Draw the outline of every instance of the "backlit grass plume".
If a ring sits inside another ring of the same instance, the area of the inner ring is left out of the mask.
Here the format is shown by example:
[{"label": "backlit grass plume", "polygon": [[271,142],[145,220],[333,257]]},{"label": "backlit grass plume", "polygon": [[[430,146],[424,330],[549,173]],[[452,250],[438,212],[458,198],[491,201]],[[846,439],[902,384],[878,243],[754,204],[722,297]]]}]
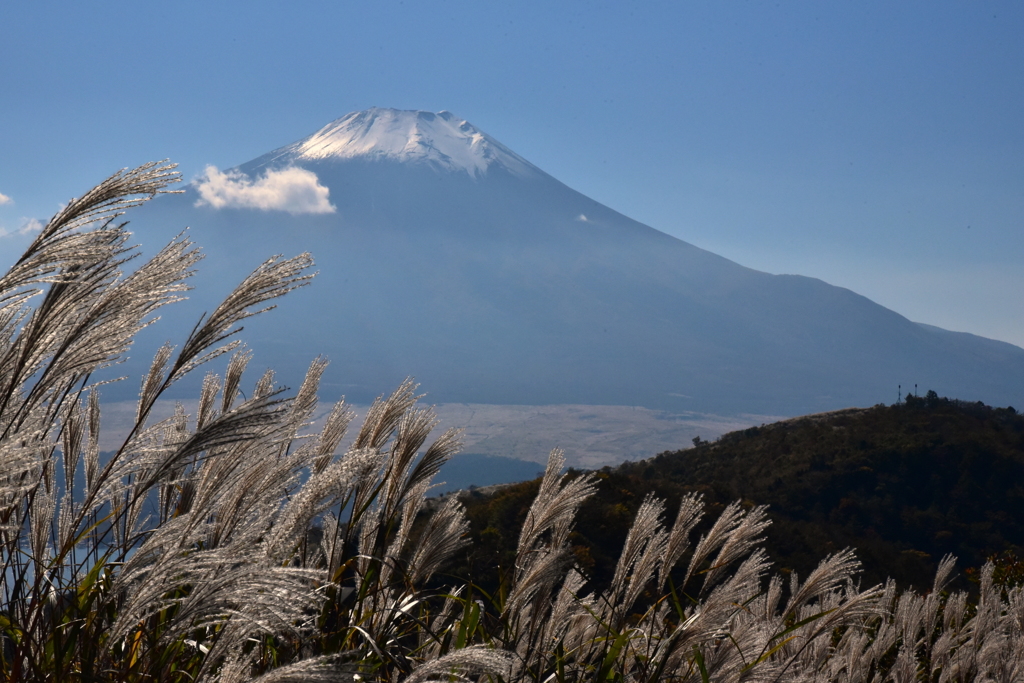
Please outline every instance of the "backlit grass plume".
[{"label": "backlit grass plume", "polygon": [[[151,259],[125,274],[125,265],[137,256],[118,216],[179,180],[171,164],[150,164],[112,176],[55,216],[0,282],[0,627],[3,635],[0,668],[5,680],[246,680],[264,673],[270,679],[343,678],[365,667],[359,654],[340,658],[317,647],[325,604],[338,593],[336,579],[358,573],[351,563],[357,544],[374,554],[386,543],[390,552],[361,556],[363,579],[373,571],[383,589],[356,600],[360,613],[377,610],[357,631],[372,637],[400,593],[380,574],[395,571],[427,483],[458,445],[454,434],[445,434],[417,463],[415,457],[435,422],[428,411],[417,411],[409,383],[371,409],[351,450],[337,453],[351,415],[342,402],[331,411],[321,432],[305,434],[317,405],[317,386],[326,362],[316,359],[295,397],[286,397],[266,374],[245,401],[237,398],[248,356],[233,338],[239,322],[268,308],[272,300],[309,281],[310,256],[268,260],[251,274],[175,348],[169,344],[159,349],[141,385],[134,426],[114,453],[99,453],[100,401],[93,373],[118,362],[161,306],[180,300],[200,253],[181,235]],[[456,507],[441,512],[408,566],[414,580],[425,581],[464,540],[465,524]],[[178,411],[167,420],[151,421],[152,410],[170,386],[209,361],[233,351],[224,379],[211,374],[204,379],[197,416]],[[310,529],[347,507],[350,517],[321,542],[311,540]],[[452,670],[488,668],[495,657],[472,650],[451,661]]]}]

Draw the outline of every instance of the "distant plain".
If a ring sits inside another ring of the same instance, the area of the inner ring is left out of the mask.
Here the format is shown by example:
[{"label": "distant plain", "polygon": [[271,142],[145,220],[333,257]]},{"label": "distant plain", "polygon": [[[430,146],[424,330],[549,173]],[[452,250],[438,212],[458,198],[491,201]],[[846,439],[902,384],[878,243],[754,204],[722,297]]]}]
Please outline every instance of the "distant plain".
[{"label": "distant plain", "polygon": [[[760,415],[725,416],[690,412],[675,413],[630,406],[572,405],[494,405],[448,403],[434,406],[439,422],[430,440],[448,428],[463,428],[463,453],[537,463],[541,470],[552,448],[563,448],[569,467],[593,469],[651,457],[666,450],[677,450],[690,445],[695,436],[709,441],[725,433],[779,420],[782,416]],[[134,418],[136,404],[130,400],[103,404],[101,451],[116,448]],[[161,401],[155,414],[156,420],[168,417],[174,412],[175,402]],[[360,424],[368,405],[351,405],[355,415],[353,424]],[[186,413],[194,415],[197,401],[181,401]],[[321,419],[330,407],[330,403],[321,403]],[[481,481],[478,486],[501,482]],[[423,401],[429,405],[429,394]],[[316,432],[312,425],[308,432]]]}]

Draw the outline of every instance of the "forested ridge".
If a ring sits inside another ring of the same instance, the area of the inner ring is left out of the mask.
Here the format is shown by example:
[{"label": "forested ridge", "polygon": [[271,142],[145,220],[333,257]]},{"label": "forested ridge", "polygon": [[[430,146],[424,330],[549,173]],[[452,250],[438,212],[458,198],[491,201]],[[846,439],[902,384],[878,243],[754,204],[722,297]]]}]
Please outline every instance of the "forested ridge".
[{"label": "forested ridge", "polygon": [[[636,510],[648,492],[667,500],[671,510],[685,493],[702,493],[711,510],[719,510],[735,499],[747,506],[767,505],[771,521],[765,546],[777,570],[805,575],[816,566],[822,554],[852,547],[864,565],[863,582],[871,585],[892,576],[902,588],[929,586],[939,561],[947,552],[957,556],[962,586],[967,572],[998,552],[1020,555],[1024,541],[1024,418],[1014,410],[943,398],[931,392],[925,397],[908,396],[903,403],[806,416],[726,434],[715,441],[598,471],[598,492],[581,509],[573,539],[578,560],[597,584],[607,582]],[[523,482],[487,495],[465,495],[475,542],[467,562],[479,572],[496,558],[507,560],[526,506],[536,491],[537,482]]]}]

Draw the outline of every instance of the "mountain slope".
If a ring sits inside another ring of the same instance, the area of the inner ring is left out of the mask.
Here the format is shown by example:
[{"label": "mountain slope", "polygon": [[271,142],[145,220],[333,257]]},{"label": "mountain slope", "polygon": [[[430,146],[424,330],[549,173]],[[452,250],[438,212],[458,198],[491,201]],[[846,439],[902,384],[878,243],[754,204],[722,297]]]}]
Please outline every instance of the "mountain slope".
[{"label": "mountain slope", "polygon": [[756,272],[640,224],[570,189],[470,125],[448,114],[372,110],[347,116],[306,139],[239,166],[233,177],[254,181],[296,167],[312,173],[328,193],[333,212],[304,214],[202,205],[196,188],[151,202],[133,224],[145,235],[166,235],[186,224],[211,256],[197,284],[200,296],[211,297],[271,253],[313,252],[321,273],[313,287],[298,293],[246,335],[264,363],[292,378],[318,352],[333,360],[326,380],[353,398],[369,398],[413,374],[438,402],[523,403],[604,403],[723,413],[797,414],[890,400],[897,384],[929,386],[946,393],[1000,403],[1017,403],[1024,383],[1024,350],[923,327],[854,293],[811,278]]}]

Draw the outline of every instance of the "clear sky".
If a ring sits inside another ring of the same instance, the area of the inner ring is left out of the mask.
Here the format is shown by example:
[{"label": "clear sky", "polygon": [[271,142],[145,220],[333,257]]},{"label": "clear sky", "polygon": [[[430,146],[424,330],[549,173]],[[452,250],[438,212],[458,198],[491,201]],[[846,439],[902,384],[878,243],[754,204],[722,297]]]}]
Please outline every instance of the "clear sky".
[{"label": "clear sky", "polygon": [[121,167],[169,156],[191,180],[209,163],[225,169],[305,136],[350,111],[374,106],[454,111],[574,189],[654,227],[756,269],[813,276],[852,289],[917,321],[1024,344],[1024,4],[1017,2],[678,2],[501,2],[193,2],[7,2],[0,15],[0,263],[7,264],[26,239],[17,232]]}]

